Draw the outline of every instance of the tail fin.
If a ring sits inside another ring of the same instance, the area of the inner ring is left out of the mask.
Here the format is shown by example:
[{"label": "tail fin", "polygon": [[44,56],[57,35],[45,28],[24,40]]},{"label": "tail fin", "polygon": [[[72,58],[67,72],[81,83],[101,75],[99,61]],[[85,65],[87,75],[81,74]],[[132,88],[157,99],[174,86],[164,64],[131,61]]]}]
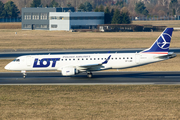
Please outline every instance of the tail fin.
[{"label": "tail fin", "polygon": [[151,47],[140,52],[141,53],[157,54],[168,54],[170,44],[173,30],[173,28],[166,28],[164,31],[153,44]]}]

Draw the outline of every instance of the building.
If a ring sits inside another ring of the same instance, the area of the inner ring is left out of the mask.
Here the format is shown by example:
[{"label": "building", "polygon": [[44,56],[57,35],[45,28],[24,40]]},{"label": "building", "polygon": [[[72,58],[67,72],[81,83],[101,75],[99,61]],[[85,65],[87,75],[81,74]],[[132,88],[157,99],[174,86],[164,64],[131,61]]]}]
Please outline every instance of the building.
[{"label": "building", "polygon": [[59,12],[61,13],[55,12],[50,12],[49,16],[50,18],[49,22],[50,24],[50,30],[64,30],[69,31],[71,29],[93,29],[97,28],[97,25],[102,24],[104,24],[104,12]]},{"label": "building", "polygon": [[71,29],[92,29],[97,28],[97,25],[102,24],[104,24],[104,12],[74,12],[74,9],[72,8],[22,8],[22,29],[29,30],[63,30],[68,31]]}]

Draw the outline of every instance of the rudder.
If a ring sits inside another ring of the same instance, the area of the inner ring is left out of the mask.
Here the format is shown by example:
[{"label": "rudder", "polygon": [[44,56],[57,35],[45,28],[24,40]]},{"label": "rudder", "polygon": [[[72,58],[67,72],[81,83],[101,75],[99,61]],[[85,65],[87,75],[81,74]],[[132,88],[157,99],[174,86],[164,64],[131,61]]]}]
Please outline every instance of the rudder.
[{"label": "rudder", "polygon": [[166,28],[158,38],[153,44],[151,47],[140,52],[141,53],[157,54],[168,54],[170,44],[173,30],[173,28]]}]

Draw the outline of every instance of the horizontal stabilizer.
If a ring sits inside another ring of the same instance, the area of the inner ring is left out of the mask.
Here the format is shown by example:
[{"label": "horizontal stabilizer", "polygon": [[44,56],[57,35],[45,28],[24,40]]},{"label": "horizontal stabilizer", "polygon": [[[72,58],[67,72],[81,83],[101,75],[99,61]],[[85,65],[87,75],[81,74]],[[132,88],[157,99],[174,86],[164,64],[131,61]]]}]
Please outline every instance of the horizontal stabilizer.
[{"label": "horizontal stabilizer", "polygon": [[162,59],[166,59],[166,58],[170,59],[176,57],[178,55],[174,54],[174,52],[171,52],[166,55],[158,56],[158,58]]}]

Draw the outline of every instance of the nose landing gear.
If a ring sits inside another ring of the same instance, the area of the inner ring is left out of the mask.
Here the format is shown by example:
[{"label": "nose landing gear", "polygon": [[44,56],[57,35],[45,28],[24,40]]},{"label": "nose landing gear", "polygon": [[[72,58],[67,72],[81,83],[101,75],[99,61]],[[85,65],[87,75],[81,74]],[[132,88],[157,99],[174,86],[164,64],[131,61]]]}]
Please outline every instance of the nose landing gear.
[{"label": "nose landing gear", "polygon": [[88,78],[92,78],[92,75],[94,75],[90,72],[88,72],[87,75]]},{"label": "nose landing gear", "polygon": [[26,71],[21,71],[22,74],[23,72],[23,77],[25,80],[27,73],[26,75]]}]

